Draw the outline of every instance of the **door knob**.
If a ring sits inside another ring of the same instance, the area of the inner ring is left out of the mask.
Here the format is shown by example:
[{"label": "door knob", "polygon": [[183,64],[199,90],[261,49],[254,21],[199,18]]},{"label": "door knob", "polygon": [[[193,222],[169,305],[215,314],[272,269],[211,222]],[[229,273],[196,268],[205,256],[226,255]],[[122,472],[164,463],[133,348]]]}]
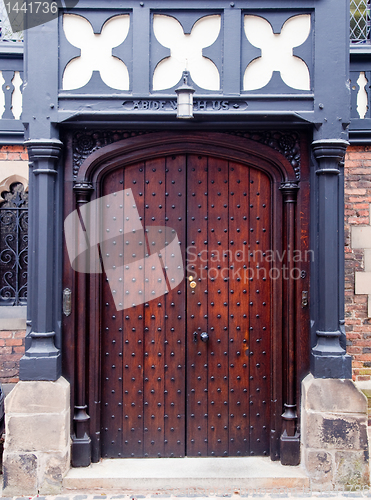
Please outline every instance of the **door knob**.
[{"label": "door knob", "polygon": [[209,337],[208,333],[204,332],[203,331],[200,335],[201,341],[206,342],[208,341]]}]

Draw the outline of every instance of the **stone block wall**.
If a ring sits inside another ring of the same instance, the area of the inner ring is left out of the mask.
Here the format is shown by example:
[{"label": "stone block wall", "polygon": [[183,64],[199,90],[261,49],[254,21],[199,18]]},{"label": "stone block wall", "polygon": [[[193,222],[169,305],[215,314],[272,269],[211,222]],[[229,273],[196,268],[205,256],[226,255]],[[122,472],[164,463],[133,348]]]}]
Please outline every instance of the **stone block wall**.
[{"label": "stone block wall", "polygon": [[368,449],[367,420],[367,399],[351,380],[327,379],[316,379],[311,375],[307,375],[302,384],[301,420],[302,462],[307,471],[313,488],[332,489],[348,489],[368,486],[370,477]]},{"label": "stone block wall", "polygon": [[5,399],[5,440],[3,458],[3,496],[9,497],[22,495],[33,496],[40,494],[57,494],[61,491],[63,478],[70,467],[70,385],[63,377],[54,382],[44,381],[20,381]]},{"label": "stone block wall", "polygon": [[355,273],[365,271],[365,249],[352,247],[352,228],[363,226],[370,227],[371,181],[371,146],[350,146],[347,151],[345,161],[345,323],[347,335],[347,351],[352,357],[353,381],[371,380],[371,320],[368,316],[368,294],[355,294]]}]

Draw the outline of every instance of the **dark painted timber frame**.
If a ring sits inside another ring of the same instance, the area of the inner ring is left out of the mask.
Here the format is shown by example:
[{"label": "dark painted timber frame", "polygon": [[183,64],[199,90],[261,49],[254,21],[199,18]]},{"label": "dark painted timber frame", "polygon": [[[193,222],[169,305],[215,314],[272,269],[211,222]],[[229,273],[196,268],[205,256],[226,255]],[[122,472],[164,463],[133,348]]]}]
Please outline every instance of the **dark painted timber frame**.
[{"label": "dark painted timber frame", "polygon": [[[309,242],[309,172],[306,135],[301,136],[302,163],[300,184],[297,180],[297,173],[284,156],[269,147],[241,137],[231,137],[227,134],[208,132],[183,132],[152,133],[120,141],[104,147],[90,155],[80,167],[77,178],[73,183],[72,135],[68,133],[65,172],[65,217],[81,204],[100,197],[100,181],[107,172],[138,161],[170,154],[191,153],[206,154],[237,161],[262,170],[271,178],[273,202],[275,206],[272,249],[288,253],[288,248],[301,250],[303,254],[310,249]],[[63,286],[72,290],[73,304],[71,315],[64,317],[63,351],[64,355],[63,374],[71,383],[71,406],[74,410],[73,427],[72,463],[76,466],[85,466],[100,459],[100,385],[99,380],[101,371],[100,324],[100,310],[98,306],[100,293],[100,276],[75,273],[68,264],[68,257],[65,249],[65,260]],[[309,369],[309,307],[302,307],[302,291],[309,291],[310,261],[300,262],[301,280],[274,280],[272,293],[276,304],[273,311],[271,372],[273,379],[272,385],[271,438],[270,454],[273,461],[281,458],[282,464],[295,465],[300,462],[300,431],[299,416],[300,382]],[[288,267],[296,265],[288,259],[284,262]]]}]

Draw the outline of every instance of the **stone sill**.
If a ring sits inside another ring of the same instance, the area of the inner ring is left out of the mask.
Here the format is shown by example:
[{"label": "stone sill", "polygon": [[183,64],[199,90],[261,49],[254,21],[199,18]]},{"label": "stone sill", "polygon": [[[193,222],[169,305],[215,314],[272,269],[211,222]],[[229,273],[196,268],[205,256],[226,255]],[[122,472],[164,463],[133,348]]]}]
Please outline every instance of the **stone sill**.
[{"label": "stone sill", "polygon": [[27,306],[0,306],[0,330],[26,330]]}]

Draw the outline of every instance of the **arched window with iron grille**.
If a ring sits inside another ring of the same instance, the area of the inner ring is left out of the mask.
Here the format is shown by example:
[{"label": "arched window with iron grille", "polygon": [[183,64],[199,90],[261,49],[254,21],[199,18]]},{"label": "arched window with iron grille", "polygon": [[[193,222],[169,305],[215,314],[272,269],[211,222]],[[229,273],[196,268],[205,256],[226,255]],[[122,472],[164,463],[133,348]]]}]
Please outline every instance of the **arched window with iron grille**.
[{"label": "arched window with iron grille", "polygon": [[27,301],[27,277],[28,255],[28,195],[22,183],[16,182],[10,185],[9,191],[5,191],[1,193],[3,201],[0,204],[0,306],[14,306],[25,305]]}]

